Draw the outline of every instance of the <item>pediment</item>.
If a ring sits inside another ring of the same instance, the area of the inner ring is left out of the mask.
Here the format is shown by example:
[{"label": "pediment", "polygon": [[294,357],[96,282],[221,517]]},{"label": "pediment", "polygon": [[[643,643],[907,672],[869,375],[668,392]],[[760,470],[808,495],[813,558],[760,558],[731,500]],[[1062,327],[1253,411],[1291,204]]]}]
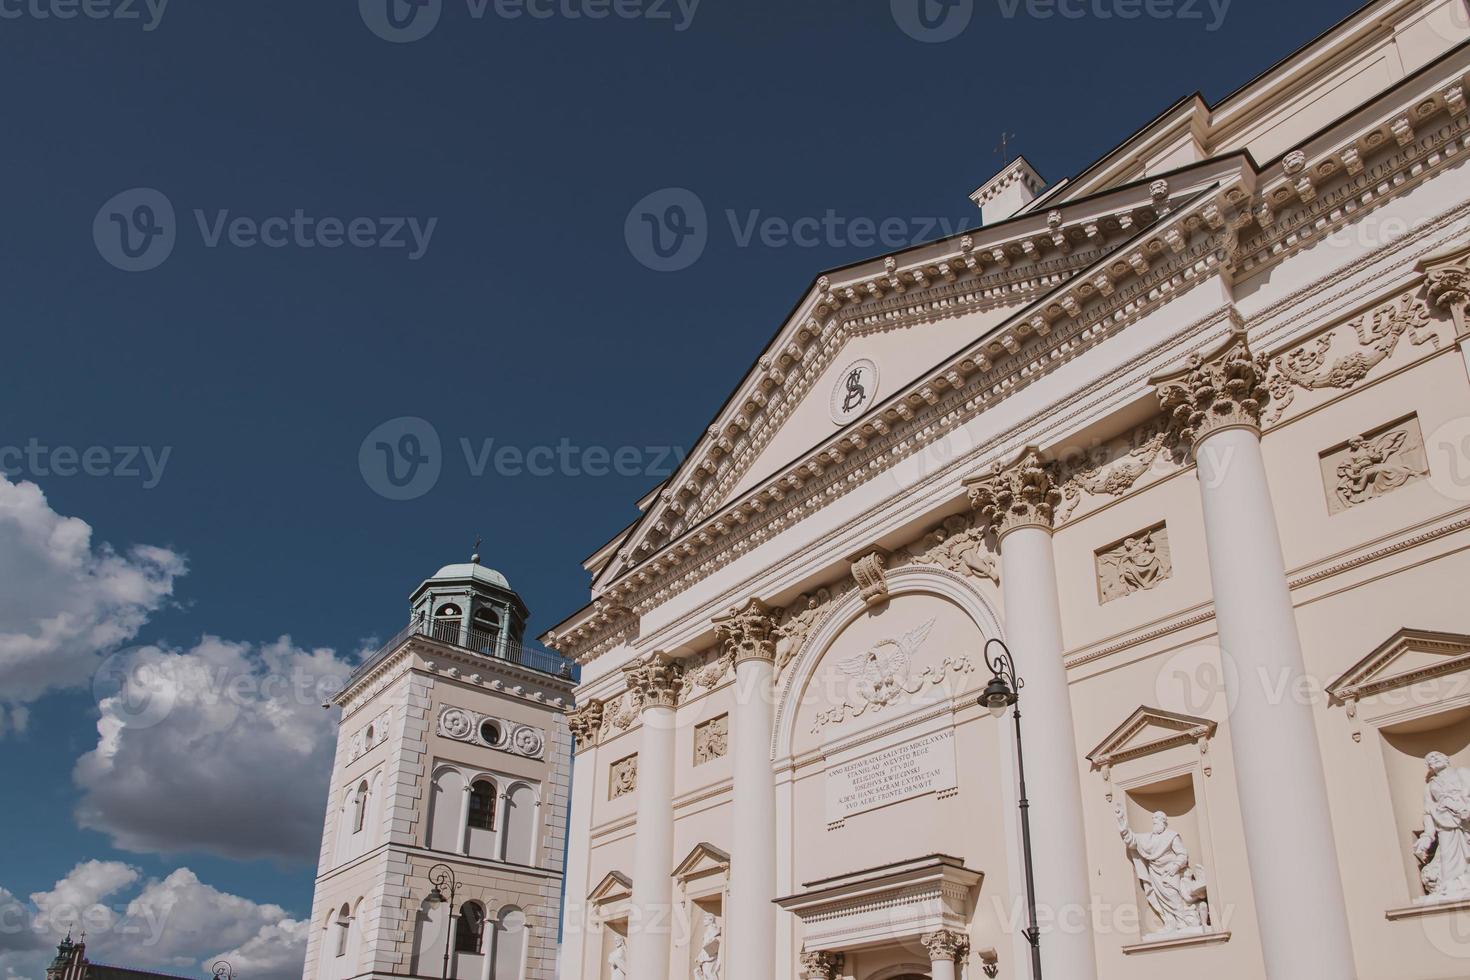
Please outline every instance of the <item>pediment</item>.
[{"label": "pediment", "polygon": [[1403,628],[1327,686],[1328,693],[1335,703],[1355,702],[1392,689],[1404,687],[1470,668],[1470,635],[1409,628]]},{"label": "pediment", "polygon": [[728,873],[730,866],[730,858],[729,854],[707,843],[700,843],[677,865],[672,876],[679,881],[688,881],[716,874]]},{"label": "pediment", "polygon": [[620,872],[614,871],[607,874],[590,893],[588,897],[588,903],[603,905],[631,899],[632,889],[632,883],[630,878]]},{"label": "pediment", "polygon": [[1217,721],[1147,706],[1140,706],[1086,756],[1095,767],[1102,768],[1156,753],[1181,745],[1195,743],[1213,736],[1217,728]]}]

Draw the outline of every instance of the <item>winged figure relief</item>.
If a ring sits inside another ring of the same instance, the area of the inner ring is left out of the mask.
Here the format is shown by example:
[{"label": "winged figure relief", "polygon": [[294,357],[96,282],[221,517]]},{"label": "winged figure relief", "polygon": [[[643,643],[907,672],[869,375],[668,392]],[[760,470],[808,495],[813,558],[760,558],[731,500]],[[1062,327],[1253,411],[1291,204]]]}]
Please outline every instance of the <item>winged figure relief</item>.
[{"label": "winged figure relief", "polygon": [[838,663],[839,670],[856,677],[856,692],[866,705],[882,707],[894,702],[900,695],[917,693],[919,686],[911,682],[911,663],[919,648],[932,630],[935,620],[931,619],[896,639],[883,639],[862,654]]}]

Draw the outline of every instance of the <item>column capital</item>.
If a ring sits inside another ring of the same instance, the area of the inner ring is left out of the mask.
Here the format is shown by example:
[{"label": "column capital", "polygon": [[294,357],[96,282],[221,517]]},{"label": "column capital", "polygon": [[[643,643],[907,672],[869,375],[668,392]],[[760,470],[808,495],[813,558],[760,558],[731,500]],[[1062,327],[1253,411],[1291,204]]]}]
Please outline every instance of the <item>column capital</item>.
[{"label": "column capital", "polygon": [[965,481],[971,503],[999,538],[1013,530],[1024,527],[1040,527],[1049,531],[1053,528],[1055,508],[1061,503],[1062,495],[1054,478],[1052,466],[1044,461],[1038,449],[1028,446],[1010,466],[997,462],[988,476],[973,478]]},{"label": "column capital", "polygon": [[752,598],[744,604],[731,609],[727,614],[713,621],[718,635],[735,666],[747,661],[758,661],[774,663],[776,655],[776,618],[772,610],[757,598]]},{"label": "column capital", "polygon": [[1428,299],[1433,306],[1448,313],[1455,323],[1457,338],[1467,335],[1467,313],[1470,309],[1470,269],[1459,267],[1438,268],[1429,272],[1427,283]]},{"label": "column capital", "polygon": [[568,713],[568,725],[579,749],[595,745],[604,717],[604,702],[594,698]]},{"label": "column capital", "polygon": [[940,929],[922,936],[921,943],[928,952],[932,961],[957,961],[968,956],[970,945],[968,936],[963,933],[947,929]]},{"label": "column capital", "polygon": [[844,961],[843,953],[831,952],[811,952],[803,951],[801,955],[801,963],[804,976],[809,980],[838,980]]},{"label": "column capital", "polygon": [[1245,331],[1237,329],[1212,353],[1191,355],[1183,369],[1156,377],[1152,380],[1171,429],[1181,440],[1196,444],[1214,432],[1229,428],[1249,428],[1259,433],[1262,408],[1269,399],[1266,379],[1269,368],[1269,357],[1251,352]]},{"label": "column capital", "polygon": [[623,670],[628,688],[639,698],[642,710],[657,707],[675,708],[681,685],[682,668],[677,660],[665,654],[655,652],[625,666]]}]

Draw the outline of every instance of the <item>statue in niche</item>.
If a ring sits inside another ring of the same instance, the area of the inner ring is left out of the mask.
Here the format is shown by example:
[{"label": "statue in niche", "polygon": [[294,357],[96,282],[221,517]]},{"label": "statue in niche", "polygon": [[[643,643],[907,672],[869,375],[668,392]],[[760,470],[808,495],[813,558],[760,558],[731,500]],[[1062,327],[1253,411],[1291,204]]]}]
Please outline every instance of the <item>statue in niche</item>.
[{"label": "statue in niche", "polygon": [[1206,897],[1206,885],[1202,870],[1190,865],[1188,852],[1179,833],[1169,829],[1167,816],[1161,812],[1154,812],[1151,832],[1135,833],[1129,827],[1123,806],[1114,804],[1119,830],[1148,904],[1162,922],[1162,930],[1143,936],[1144,941],[1208,932],[1209,915]]},{"label": "statue in niche", "polygon": [[1361,436],[1350,439],[1346,457],[1338,464],[1336,494],[1345,509],[1399,488],[1428,472],[1410,459],[1418,445],[1409,445],[1411,432],[1408,427],[1400,427],[1375,438]]},{"label": "statue in niche", "polygon": [[608,958],[609,972],[609,980],[628,980],[627,955],[627,942],[623,936],[619,935],[615,938],[613,948]]},{"label": "statue in niche", "polygon": [[1446,754],[1436,751],[1425,756],[1428,773],[1424,798],[1424,824],[1412,850],[1421,867],[1421,879],[1426,893],[1420,904],[1470,898],[1470,769],[1453,768]]},{"label": "statue in niche", "polygon": [[693,980],[720,980],[720,952],[723,938],[722,927],[718,919],[713,913],[705,912],[703,919],[703,933],[693,973]]}]

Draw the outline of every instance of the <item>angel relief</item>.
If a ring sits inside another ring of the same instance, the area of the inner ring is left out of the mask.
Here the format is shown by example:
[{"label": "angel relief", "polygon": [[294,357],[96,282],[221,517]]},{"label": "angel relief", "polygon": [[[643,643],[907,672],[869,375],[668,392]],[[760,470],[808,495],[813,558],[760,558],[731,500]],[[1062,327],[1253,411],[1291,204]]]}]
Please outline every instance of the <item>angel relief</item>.
[{"label": "angel relief", "polygon": [[1329,455],[1324,462],[1324,469],[1332,468],[1327,475],[1333,499],[1331,508],[1334,513],[1343,511],[1397,489],[1428,475],[1424,460],[1422,435],[1415,417],[1405,422],[1351,439],[1345,448]]},{"label": "angel relief", "polygon": [[933,629],[936,620],[932,618],[898,638],[881,640],[859,655],[836,663],[838,670],[851,678],[845,700],[836,707],[819,713],[812,729],[814,734],[828,726],[884,709],[918,693],[926,687],[939,684],[952,674],[965,674],[974,668],[968,658],[949,658],[916,674],[912,671],[914,658]]}]

